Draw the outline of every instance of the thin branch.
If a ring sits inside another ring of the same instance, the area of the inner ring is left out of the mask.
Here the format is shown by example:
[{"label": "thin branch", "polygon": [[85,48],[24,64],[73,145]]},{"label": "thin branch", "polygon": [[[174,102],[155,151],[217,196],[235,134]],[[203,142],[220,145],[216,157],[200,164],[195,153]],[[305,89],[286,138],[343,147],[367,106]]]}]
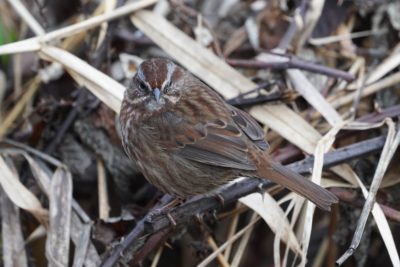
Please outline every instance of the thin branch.
[{"label": "thin branch", "polygon": [[308,61],[297,58],[292,56],[281,54],[272,54],[272,57],[279,57],[276,61],[271,59],[271,62],[256,60],[230,59],[226,59],[227,63],[234,67],[244,68],[267,69],[291,69],[291,68],[304,70],[312,72],[321,74],[335,78],[339,78],[348,81],[352,81],[356,78],[353,74]]},{"label": "thin branch", "polygon": [[145,224],[156,210],[164,206],[173,200],[173,197],[167,195],[163,195],[165,196],[160,200],[159,204],[154,207],[148,214],[137,223],[135,227],[127,236],[122,239],[121,243],[113,247],[113,248],[105,259],[100,266],[103,267],[110,267],[114,266],[121,259],[119,258],[128,257],[127,261],[130,260],[128,252],[126,255],[123,253],[127,252],[134,242],[145,233],[144,228],[145,230]]},{"label": "thin branch", "polygon": [[[113,248],[103,262],[101,267],[112,267],[123,255],[127,255],[130,248],[138,238],[147,234],[153,234],[171,226],[171,217],[178,225],[192,220],[194,216],[208,211],[217,209],[222,207],[220,199],[213,196],[199,196],[191,199],[185,203],[171,210],[167,214],[160,212],[153,212],[164,204],[159,205],[147,214],[143,219],[139,221],[134,229],[124,238],[122,242]],[[380,137],[361,142],[325,154],[324,167],[327,168],[355,158],[362,157],[369,154],[375,153],[383,147],[385,136]],[[252,178],[248,178],[233,184],[221,191],[219,194],[224,200],[224,205],[228,205],[235,202],[239,198],[266,188],[271,185],[271,181]],[[288,165],[289,168],[300,173],[304,173],[308,172],[313,163],[312,157],[301,162],[303,164],[297,163]],[[167,197],[163,197],[162,203],[168,203]]]},{"label": "thin branch", "polygon": [[[342,201],[348,203],[356,207],[361,208],[364,206],[365,202],[365,198],[361,197],[359,197],[357,193],[355,191],[341,188],[334,188],[330,190]],[[379,204],[385,215],[388,219],[394,221],[392,222],[400,223],[400,211],[383,204]]]},{"label": "thin branch", "polygon": [[[385,142],[386,136],[378,136],[380,137],[373,138],[350,145],[336,150],[328,153],[324,157],[324,168],[328,168],[357,158],[361,158],[373,153],[379,152],[383,147]],[[305,174],[311,174],[314,160],[314,156],[310,156],[303,160],[288,165],[291,169],[295,170],[300,173]]]},{"label": "thin branch", "polygon": [[[269,102],[289,100],[295,95],[290,91],[272,90],[266,94],[259,94],[262,90],[275,84],[275,81],[267,82],[258,84],[257,87],[247,92],[239,94],[239,95],[226,101],[228,103],[234,106],[239,107],[247,107],[255,105],[263,104]],[[253,97],[246,97],[253,93],[257,93],[257,96]]]}]

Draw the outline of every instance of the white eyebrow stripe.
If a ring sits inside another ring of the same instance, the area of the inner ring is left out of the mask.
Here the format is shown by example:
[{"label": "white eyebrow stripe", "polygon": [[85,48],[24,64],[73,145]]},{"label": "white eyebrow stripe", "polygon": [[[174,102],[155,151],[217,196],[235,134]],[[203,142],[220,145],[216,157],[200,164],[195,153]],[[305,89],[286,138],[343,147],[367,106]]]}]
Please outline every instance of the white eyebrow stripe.
[{"label": "white eyebrow stripe", "polygon": [[142,69],[139,68],[138,73],[137,71],[138,76],[142,81],[146,81],[146,78],[143,72],[142,73]]},{"label": "white eyebrow stripe", "polygon": [[141,69],[140,68],[137,72],[138,77],[149,89],[150,87],[150,85],[148,81],[147,81],[145,76]]},{"label": "white eyebrow stripe", "polygon": [[170,62],[170,63],[167,64],[167,76],[165,80],[162,85],[162,88],[160,89],[164,89],[165,86],[170,83],[171,79],[172,79],[172,75],[174,72],[176,68],[176,65]]}]

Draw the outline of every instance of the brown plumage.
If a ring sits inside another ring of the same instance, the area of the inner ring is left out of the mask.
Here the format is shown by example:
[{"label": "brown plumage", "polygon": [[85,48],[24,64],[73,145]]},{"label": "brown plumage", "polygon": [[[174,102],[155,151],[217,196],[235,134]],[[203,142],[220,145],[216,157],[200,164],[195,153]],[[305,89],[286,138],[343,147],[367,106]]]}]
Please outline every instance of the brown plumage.
[{"label": "brown plumage", "polygon": [[181,197],[212,193],[230,181],[241,176],[265,178],[283,186],[305,197],[324,210],[329,210],[331,204],[338,201],[335,195],[276,162],[272,161],[267,152],[268,146],[264,139],[262,130],[256,121],[248,114],[224,102],[219,95],[195,77],[167,59],[152,59],[143,62],[125,93],[120,115],[123,144],[128,156],[135,160],[148,181],[164,192]]}]

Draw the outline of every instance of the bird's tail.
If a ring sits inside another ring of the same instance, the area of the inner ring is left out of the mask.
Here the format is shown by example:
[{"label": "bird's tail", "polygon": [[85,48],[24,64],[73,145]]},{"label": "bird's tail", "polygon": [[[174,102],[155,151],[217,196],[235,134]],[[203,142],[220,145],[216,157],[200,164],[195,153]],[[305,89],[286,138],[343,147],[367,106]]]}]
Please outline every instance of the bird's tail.
[{"label": "bird's tail", "polygon": [[338,202],[338,198],[334,194],[322,187],[314,183],[297,173],[282,165],[278,163],[271,162],[271,164],[265,172],[260,173],[262,177],[272,181],[283,186],[288,189],[297,193],[306,198],[322,209],[330,212],[330,206],[333,204]]}]

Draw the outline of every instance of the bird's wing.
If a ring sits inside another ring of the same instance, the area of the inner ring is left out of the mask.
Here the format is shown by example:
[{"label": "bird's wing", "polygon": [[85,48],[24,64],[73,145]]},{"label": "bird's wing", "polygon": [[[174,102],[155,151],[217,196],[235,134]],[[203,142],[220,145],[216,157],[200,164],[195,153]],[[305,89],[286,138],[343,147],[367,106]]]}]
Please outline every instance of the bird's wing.
[{"label": "bird's wing", "polygon": [[264,137],[264,133],[259,124],[247,113],[235,107],[228,105],[227,106],[231,109],[232,115],[232,117],[234,121],[248,137],[251,140],[261,149],[264,150],[268,149],[269,147],[268,143],[265,141]]},{"label": "bird's wing", "polygon": [[[163,120],[164,128],[162,131],[168,132],[164,138],[160,138],[160,144],[164,149],[172,151],[185,158],[194,161],[215,166],[219,166],[244,170],[256,170],[256,166],[248,152],[251,141],[261,149],[267,149],[267,144],[263,138],[263,134],[259,125],[246,113],[227,105],[221,100],[208,103],[197,115],[192,107],[191,113],[193,116],[192,120],[186,119],[187,114],[170,112],[166,113]],[[217,112],[209,112],[205,109],[211,109],[210,105],[219,105],[213,107]]]},{"label": "bird's wing", "polygon": [[256,170],[256,166],[249,157],[247,144],[245,139],[243,138],[243,134],[237,126],[230,124],[223,120],[220,119],[203,125],[196,125],[197,128],[203,128],[204,135],[191,142],[189,141],[180,148],[178,153],[185,158],[199,162],[212,165],[245,170]]}]

